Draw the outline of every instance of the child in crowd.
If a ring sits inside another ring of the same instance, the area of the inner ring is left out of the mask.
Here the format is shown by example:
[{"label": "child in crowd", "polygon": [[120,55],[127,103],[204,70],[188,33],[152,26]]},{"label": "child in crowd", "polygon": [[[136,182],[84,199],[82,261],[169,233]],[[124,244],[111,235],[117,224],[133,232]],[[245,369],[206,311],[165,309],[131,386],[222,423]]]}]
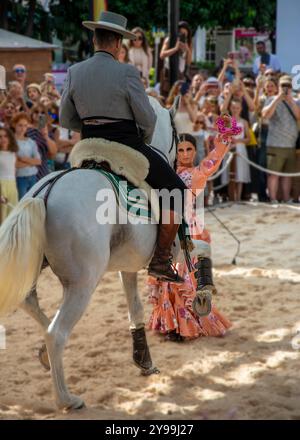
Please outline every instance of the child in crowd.
[{"label": "child in crowd", "polygon": [[15,133],[15,137],[19,148],[16,165],[17,169],[17,183],[19,198],[20,199],[24,196],[37,181],[38,166],[41,165],[41,159],[36,142],[30,138],[26,136],[27,131],[30,123],[30,117],[25,113],[19,113],[13,118],[12,123]]},{"label": "child in crowd", "polygon": [[18,201],[18,194],[16,184],[16,155],[18,151],[18,146],[13,134],[9,129],[2,127],[0,131],[0,194],[1,199],[0,220],[1,224],[9,214]]}]

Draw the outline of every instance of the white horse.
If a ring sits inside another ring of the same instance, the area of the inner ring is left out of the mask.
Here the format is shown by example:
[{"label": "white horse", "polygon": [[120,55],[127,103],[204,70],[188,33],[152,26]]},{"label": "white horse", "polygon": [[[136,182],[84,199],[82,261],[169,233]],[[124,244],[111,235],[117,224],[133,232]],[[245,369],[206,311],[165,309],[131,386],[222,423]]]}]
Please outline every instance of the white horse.
[{"label": "white horse", "polygon": [[[42,328],[44,334],[54,387],[56,401],[59,408],[81,408],[84,403],[81,398],[70,394],[65,382],[63,364],[63,351],[72,330],[83,314],[97,285],[106,271],[119,271],[128,304],[130,326],[133,338],[134,362],[146,375],[157,372],[152,363],[144,331],[144,317],[143,308],[137,289],[137,272],[149,263],[155,247],[158,226],[154,224],[112,224],[99,225],[96,220],[96,195],[99,190],[112,187],[105,176],[94,170],[80,169],[65,175],[53,186],[46,209],[43,198],[46,188],[33,199],[32,194],[45,182],[55,175],[54,172],[36,184],[2,225],[0,231],[0,314],[8,313],[20,306],[34,318]],[[63,285],[63,301],[55,316],[51,322],[40,308],[35,286],[43,264],[46,260]],[[161,150],[172,164],[175,158],[174,129],[171,124],[169,111],[161,107],[155,99],[150,99],[157,116],[157,122],[153,139],[153,145]],[[177,100],[170,112],[173,118],[178,107]]]}]

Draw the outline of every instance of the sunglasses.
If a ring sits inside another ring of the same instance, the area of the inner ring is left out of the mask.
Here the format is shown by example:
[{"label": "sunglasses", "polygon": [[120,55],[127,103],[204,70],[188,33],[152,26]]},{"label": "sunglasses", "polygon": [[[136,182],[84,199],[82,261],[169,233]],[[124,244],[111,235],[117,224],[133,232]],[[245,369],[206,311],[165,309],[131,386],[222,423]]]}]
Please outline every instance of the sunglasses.
[{"label": "sunglasses", "polygon": [[50,112],[52,111],[48,111],[48,115],[52,117],[53,119],[58,120],[58,115],[55,113]]},{"label": "sunglasses", "polygon": [[14,72],[17,73],[25,73],[25,69],[19,68],[21,69],[15,69]]},{"label": "sunglasses", "polygon": [[136,41],[143,41],[144,37],[143,39],[143,36],[138,36],[136,39]]}]

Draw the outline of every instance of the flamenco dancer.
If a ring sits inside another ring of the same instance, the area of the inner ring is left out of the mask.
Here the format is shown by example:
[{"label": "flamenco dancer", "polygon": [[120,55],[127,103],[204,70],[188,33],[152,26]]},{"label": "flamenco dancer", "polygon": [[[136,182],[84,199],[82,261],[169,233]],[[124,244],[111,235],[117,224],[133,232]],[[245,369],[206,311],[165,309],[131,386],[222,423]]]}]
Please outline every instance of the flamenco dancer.
[{"label": "flamenco dancer", "polygon": [[[149,300],[153,304],[153,308],[148,325],[149,329],[153,330],[166,335],[166,339],[174,341],[181,341],[185,339],[193,339],[202,336],[224,336],[226,332],[233,324],[213,306],[209,316],[200,317],[193,311],[192,304],[196,294],[196,279],[188,270],[186,263],[179,263],[175,266],[180,276],[184,279],[184,283],[180,284],[157,280],[149,276],[148,282]],[[222,142],[222,135],[218,134],[214,142],[214,148],[202,161],[197,168],[193,165],[197,150],[196,145],[196,140],[191,134],[181,134],[177,155],[177,174],[191,191],[204,190],[208,177],[216,171],[228,149],[227,145]],[[209,231],[201,226],[194,213],[188,220],[191,237],[195,240],[201,240],[210,245],[211,240]],[[210,259],[206,258],[202,261],[212,280],[212,271]],[[214,286],[210,287],[215,290]]]}]

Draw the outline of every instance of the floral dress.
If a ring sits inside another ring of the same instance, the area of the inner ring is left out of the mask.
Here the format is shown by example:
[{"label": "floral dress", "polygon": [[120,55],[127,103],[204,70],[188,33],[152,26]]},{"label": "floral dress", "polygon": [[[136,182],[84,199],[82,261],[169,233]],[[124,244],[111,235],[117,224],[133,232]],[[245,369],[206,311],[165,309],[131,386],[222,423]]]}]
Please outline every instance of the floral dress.
[{"label": "floral dress", "polygon": [[[207,317],[199,317],[193,312],[192,303],[196,293],[196,281],[192,273],[190,274],[185,263],[178,263],[176,267],[179,273],[186,280],[181,284],[159,281],[151,277],[148,278],[148,288],[150,301],[153,305],[153,309],[149,321],[148,328],[164,334],[175,331],[183,337],[192,339],[201,336],[221,336],[225,335],[227,329],[231,327],[231,322],[218,311],[216,307],[212,304],[212,311]],[[178,168],[177,172],[188,188],[193,189],[204,189],[208,177],[216,171],[229,148],[217,140],[215,143],[215,147],[201,163],[199,167],[188,168],[184,167]],[[195,221],[194,214],[191,214],[191,218],[188,218],[191,235],[193,239],[197,239],[211,243],[210,235],[208,230],[199,226],[199,222]]]}]

